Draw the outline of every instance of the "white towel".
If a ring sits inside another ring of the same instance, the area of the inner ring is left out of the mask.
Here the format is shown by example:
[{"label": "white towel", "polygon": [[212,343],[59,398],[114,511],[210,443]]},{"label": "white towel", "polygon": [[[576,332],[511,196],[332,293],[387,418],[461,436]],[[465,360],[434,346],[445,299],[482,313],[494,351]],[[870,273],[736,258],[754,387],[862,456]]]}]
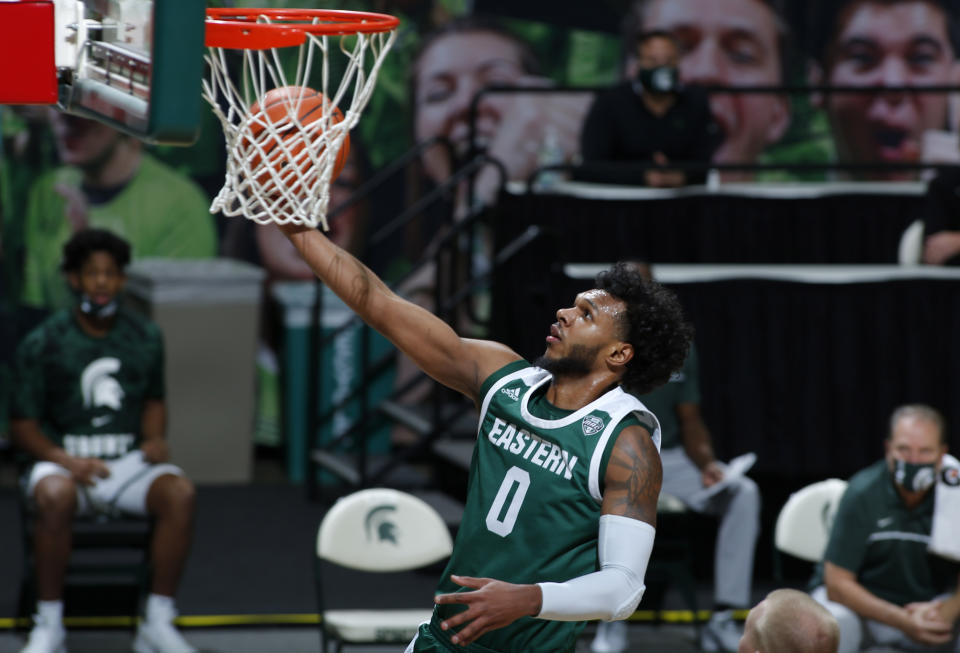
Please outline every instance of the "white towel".
[{"label": "white towel", "polygon": [[946,453],[942,459],[941,470],[935,487],[934,506],[934,513],[931,536],[928,546],[928,552],[953,560],[960,561],[960,460]]}]

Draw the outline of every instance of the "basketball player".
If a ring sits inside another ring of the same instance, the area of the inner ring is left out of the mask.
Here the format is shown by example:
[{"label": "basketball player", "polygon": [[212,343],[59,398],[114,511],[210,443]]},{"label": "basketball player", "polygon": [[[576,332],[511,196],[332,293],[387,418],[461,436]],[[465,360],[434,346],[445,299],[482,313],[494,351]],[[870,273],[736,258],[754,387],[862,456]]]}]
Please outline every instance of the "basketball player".
[{"label": "basketball player", "polygon": [[805,593],[792,589],[777,589],[768,594],[765,599],[751,609],[746,621],[742,638],[739,644],[738,653],[836,653],[839,645],[840,630],[836,619],[822,606]]},{"label": "basketball player", "polygon": [[55,313],[29,334],[18,348],[10,427],[15,442],[36,460],[27,477],[26,492],[36,512],[35,552],[38,602],[34,625],[23,653],[61,653],[66,650],[62,598],[64,577],[71,550],[72,521],[75,514],[122,513],[154,516],[154,526],[151,545],[153,574],[151,593],[146,600],[146,618],[140,623],[132,649],[137,653],[196,653],[173,626],[176,611],[173,600],[192,536],[195,488],[179,468],[166,462],[163,345],[157,326],[117,306],[125,279],[124,268],[130,260],[130,244],[108,231],[92,229],[77,232],[63,248],[63,269],[76,295],[74,308]]},{"label": "basketball player", "polygon": [[572,306],[559,310],[546,338],[546,352],[533,366],[501,343],[461,338],[441,319],[393,294],[371,271],[315,230],[285,225],[283,230],[316,274],[371,326],[377,329],[435,379],[474,400],[480,411],[480,424],[471,468],[466,508],[451,558],[440,584],[432,621],[422,625],[407,651],[550,652],[572,651],[586,619],[621,620],[632,614],[644,591],[644,577],[655,534],[656,501],[660,490],[659,423],[641,402],[619,388],[622,382],[636,383],[644,392],[664,382],[682,365],[691,338],[674,295],[620,263],[598,277],[596,288],[578,295]]}]

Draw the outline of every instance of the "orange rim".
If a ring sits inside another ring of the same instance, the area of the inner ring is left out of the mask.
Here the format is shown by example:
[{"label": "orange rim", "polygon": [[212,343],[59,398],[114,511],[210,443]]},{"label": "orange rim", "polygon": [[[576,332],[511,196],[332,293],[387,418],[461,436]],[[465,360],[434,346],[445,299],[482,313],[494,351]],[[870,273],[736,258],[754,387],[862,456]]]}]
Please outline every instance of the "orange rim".
[{"label": "orange rim", "polygon": [[[370,12],[342,10],[208,8],[205,32],[206,46],[231,49],[261,49],[296,46],[305,42],[306,34],[329,35],[345,35],[361,33],[380,33],[395,30],[399,24],[399,19],[389,15]],[[271,19],[270,23],[257,22],[260,15]]]}]

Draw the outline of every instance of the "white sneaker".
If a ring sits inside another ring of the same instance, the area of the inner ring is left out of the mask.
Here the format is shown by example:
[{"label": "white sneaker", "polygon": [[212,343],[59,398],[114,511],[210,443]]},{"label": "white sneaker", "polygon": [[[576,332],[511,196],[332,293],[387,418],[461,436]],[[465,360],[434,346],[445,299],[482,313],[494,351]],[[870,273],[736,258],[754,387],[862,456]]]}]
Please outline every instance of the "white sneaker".
[{"label": "white sneaker", "polygon": [[728,610],[714,613],[706,624],[701,628],[701,650],[709,652],[736,653],[743,633],[742,626],[734,620],[732,611]]},{"label": "white sneaker", "polygon": [[612,622],[599,622],[596,635],[591,645],[591,653],[624,653],[628,649],[627,636],[627,624],[623,621],[614,621]]},{"label": "white sneaker", "polygon": [[171,622],[157,620],[150,622],[145,620],[139,624],[132,648],[135,653],[198,653],[198,650],[187,642]]},{"label": "white sneaker", "polygon": [[66,632],[61,623],[46,623],[39,614],[33,616],[34,625],[29,634],[27,643],[20,653],[67,653],[65,644]]}]

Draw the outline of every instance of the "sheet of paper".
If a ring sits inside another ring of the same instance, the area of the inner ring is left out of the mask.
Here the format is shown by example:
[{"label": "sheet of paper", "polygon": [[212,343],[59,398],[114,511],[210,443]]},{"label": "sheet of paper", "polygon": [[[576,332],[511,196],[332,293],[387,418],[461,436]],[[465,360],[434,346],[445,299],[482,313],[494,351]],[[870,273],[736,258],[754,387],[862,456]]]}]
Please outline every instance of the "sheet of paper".
[{"label": "sheet of paper", "polygon": [[724,473],[723,479],[709,487],[703,488],[691,497],[691,501],[698,502],[707,500],[727,487],[734,481],[744,476],[749,469],[753,466],[757,458],[755,452],[749,452],[733,459],[726,463],[720,463]]}]

